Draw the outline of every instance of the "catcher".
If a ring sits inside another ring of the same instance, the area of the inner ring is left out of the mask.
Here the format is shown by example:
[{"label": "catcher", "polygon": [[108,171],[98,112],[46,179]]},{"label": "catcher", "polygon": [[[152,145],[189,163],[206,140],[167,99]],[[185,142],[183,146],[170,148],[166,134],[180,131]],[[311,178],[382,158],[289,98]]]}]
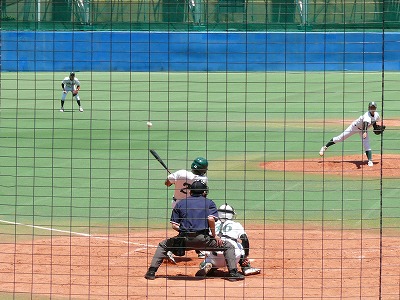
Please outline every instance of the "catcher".
[{"label": "catcher", "polygon": [[[245,276],[250,275],[258,274],[262,271],[260,269],[251,267],[250,262],[248,258],[250,249],[248,237],[243,227],[240,223],[233,220],[236,215],[235,210],[230,205],[224,204],[218,208],[218,216],[219,218],[215,225],[217,234],[223,240],[228,242],[234,246],[235,248],[236,263],[240,265],[242,272]],[[200,269],[195,276],[202,276],[211,275],[216,269],[226,267],[225,259],[222,251],[211,251],[206,253],[206,258],[200,265]]]},{"label": "catcher", "polygon": [[64,103],[68,92],[72,92],[73,98],[74,96],[76,100],[79,107],[79,111],[83,113],[83,109],[80,102],[80,98],[78,93],[80,89],[80,83],[74,72],[70,72],[69,77],[65,77],[62,82],[61,84],[63,92],[62,95],[60,112],[64,112]]},{"label": "catcher", "polygon": [[357,133],[360,135],[366,155],[368,159],[368,166],[373,167],[372,155],[372,151],[370,145],[368,133],[368,128],[373,126],[373,132],[378,135],[383,133],[386,127],[383,125],[381,126],[376,123],[380,121],[380,117],[377,111],[377,104],[374,102],[370,102],[368,106],[368,111],[353,122],[344,132],[337,136],[332,138],[326,145],[322,147],[319,153],[320,156],[323,156],[325,151],[331,146],[339,142],[343,142],[345,140],[349,137]]}]

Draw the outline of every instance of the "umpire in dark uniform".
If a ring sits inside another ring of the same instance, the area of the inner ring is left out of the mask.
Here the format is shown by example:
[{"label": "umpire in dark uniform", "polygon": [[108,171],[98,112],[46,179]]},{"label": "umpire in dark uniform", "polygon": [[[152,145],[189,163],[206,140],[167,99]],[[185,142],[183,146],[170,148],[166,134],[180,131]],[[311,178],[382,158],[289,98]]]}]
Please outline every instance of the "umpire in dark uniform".
[{"label": "umpire in dark uniform", "polygon": [[155,274],[166,256],[168,251],[172,251],[175,255],[182,256],[189,250],[214,251],[223,251],[224,256],[229,270],[228,281],[244,280],[244,275],[238,272],[236,262],[234,246],[230,243],[222,240],[216,233],[215,228],[215,222],[218,218],[218,212],[215,203],[210,199],[206,198],[208,187],[203,181],[194,181],[190,187],[190,197],[189,197],[178,202],[172,212],[170,221],[173,229],[178,231],[179,235],[165,240],[159,243],[149,268],[145,276],[146,279],[155,280]]}]

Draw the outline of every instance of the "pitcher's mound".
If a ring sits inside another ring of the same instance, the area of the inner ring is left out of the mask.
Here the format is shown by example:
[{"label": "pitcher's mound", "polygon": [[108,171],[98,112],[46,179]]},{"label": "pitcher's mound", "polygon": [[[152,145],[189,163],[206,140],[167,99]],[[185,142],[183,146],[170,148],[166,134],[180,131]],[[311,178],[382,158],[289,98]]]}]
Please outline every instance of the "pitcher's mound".
[{"label": "pitcher's mound", "polygon": [[400,155],[389,154],[387,155],[377,155],[373,156],[374,166],[370,167],[367,165],[367,161],[364,154],[362,155],[355,155],[331,157],[327,156],[301,160],[297,159],[293,160],[264,162],[260,164],[262,168],[269,170],[293,172],[298,172],[314,174],[330,174],[350,176],[359,176],[380,177],[382,173],[382,177],[400,177],[399,171],[400,165]]}]

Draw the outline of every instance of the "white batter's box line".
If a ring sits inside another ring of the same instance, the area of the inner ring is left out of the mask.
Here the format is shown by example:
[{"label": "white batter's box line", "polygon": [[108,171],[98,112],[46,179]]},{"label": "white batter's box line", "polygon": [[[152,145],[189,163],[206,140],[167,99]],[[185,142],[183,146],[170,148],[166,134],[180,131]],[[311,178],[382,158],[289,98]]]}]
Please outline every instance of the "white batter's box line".
[{"label": "white batter's box line", "polygon": [[127,241],[125,240],[115,239],[108,237],[96,236],[91,234],[72,231],[53,228],[36,225],[24,224],[24,223],[9,221],[4,220],[0,220],[0,223],[21,226],[49,231],[62,233],[79,236],[91,238],[101,240],[106,240],[120,243],[146,247],[157,247],[157,246],[141,243]]},{"label": "white batter's box line", "polygon": [[129,257],[138,252],[141,253],[147,253],[148,248],[157,248],[157,246],[153,245],[147,245],[147,246],[139,248],[137,248],[131,251],[125,253],[119,256],[122,257]]}]

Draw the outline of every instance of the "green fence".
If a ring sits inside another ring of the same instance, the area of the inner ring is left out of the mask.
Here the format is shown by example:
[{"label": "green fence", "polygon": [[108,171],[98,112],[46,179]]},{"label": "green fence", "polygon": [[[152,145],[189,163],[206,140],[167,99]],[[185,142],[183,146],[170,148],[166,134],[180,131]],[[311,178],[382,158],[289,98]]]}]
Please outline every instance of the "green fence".
[{"label": "green fence", "polygon": [[2,0],[2,29],[17,29],[70,30],[70,28],[96,30],[146,30],[150,29],[165,30],[217,30],[221,29],[242,30],[284,30],[293,28],[304,29],[355,29],[366,28],[370,29],[399,28],[400,1],[368,0],[364,1],[350,0],[264,0],[213,0],[209,1],[197,0],[170,0],[102,1],[76,0],[36,1],[31,0],[19,1],[12,1]]}]

